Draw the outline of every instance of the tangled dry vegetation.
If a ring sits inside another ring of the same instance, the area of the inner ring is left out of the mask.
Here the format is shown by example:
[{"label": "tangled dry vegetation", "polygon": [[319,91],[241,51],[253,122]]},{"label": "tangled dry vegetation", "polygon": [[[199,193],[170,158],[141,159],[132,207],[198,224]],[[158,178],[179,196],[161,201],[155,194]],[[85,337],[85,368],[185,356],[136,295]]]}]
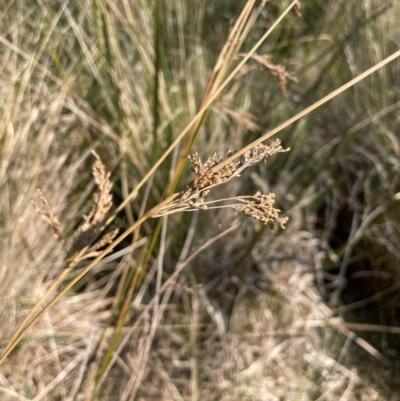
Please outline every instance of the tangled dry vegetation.
[{"label": "tangled dry vegetation", "polygon": [[[324,350],[337,342],[339,347],[346,347],[335,331],[341,329],[341,322],[331,318],[332,312],[323,302],[313,287],[313,274],[306,269],[314,264],[312,249],[305,249],[296,236],[287,236],[260,243],[257,248],[267,247],[269,251],[267,258],[258,248],[253,254],[261,272],[256,276],[249,274],[244,282],[237,281],[238,293],[227,325],[218,309],[210,302],[203,288],[182,289],[176,282],[178,275],[190,260],[181,263],[159,291],[159,295],[168,290],[190,297],[190,321],[179,309],[171,308],[165,317],[158,311],[156,332],[152,331],[151,307],[155,301],[149,302],[131,327],[125,327],[125,339],[118,348],[117,355],[124,353],[126,339],[131,338],[137,346],[128,354],[131,366],[138,370],[130,374],[125,391],[136,392],[143,381],[150,383],[141,390],[139,399],[167,399],[184,397],[189,388],[204,399],[277,399],[295,400],[305,396],[312,399],[319,395],[333,399],[348,394],[360,394],[364,399],[377,400],[379,394],[372,388],[364,388],[355,369],[349,369],[340,359],[335,359]],[[43,389],[39,389],[35,399],[46,399],[52,392],[65,399],[74,399],[84,378],[84,368],[96,343],[102,339],[100,335],[111,301],[100,297],[103,290],[93,290],[66,299],[46,312],[52,323],[39,328],[23,353],[25,359],[36,368],[10,373],[2,378],[11,384],[18,380],[27,383],[33,388],[38,379],[49,384]],[[236,176],[245,168],[275,153],[284,151],[278,139],[267,146],[257,146],[254,151],[245,153],[243,160],[221,169],[222,173],[212,171],[222,159],[213,156],[203,166],[197,154],[188,156],[196,178],[181,191],[152,217],[195,208],[205,211],[205,197],[211,188]],[[107,214],[112,205],[110,177],[96,152],[92,152],[96,159],[91,173],[98,188],[93,197],[93,206],[73,235],[68,260],[68,271],[80,261],[98,255],[99,249],[111,243],[116,234],[115,230],[103,235]],[[257,194],[250,197],[235,197],[229,206],[274,227],[275,223],[282,225],[287,222],[287,218],[280,218],[278,210],[273,207],[274,195]],[[42,209],[34,203],[35,209],[51,227],[64,252],[66,248],[59,220],[53,213],[42,192],[38,191]],[[40,345],[43,337],[61,336],[69,340],[60,349],[55,339],[50,340],[50,349]],[[68,377],[76,377],[73,393],[68,395],[65,387],[58,385]],[[290,249],[293,254],[301,253],[303,260],[280,255],[283,249]],[[202,372],[202,389],[192,376],[200,368]],[[190,333],[190,343],[179,332],[179,327],[187,327]],[[11,399],[21,397],[10,387],[3,392]],[[204,324],[210,315],[213,323]],[[298,382],[298,369],[302,369],[301,378]],[[110,341],[109,333],[102,341]],[[223,235],[236,226],[225,229]],[[165,308],[169,305],[162,302],[160,307]],[[70,362],[61,370],[65,360]],[[311,241],[303,241],[306,248]],[[187,359],[195,351],[198,355]]]},{"label": "tangled dry vegetation", "polygon": [[[294,1],[282,10],[275,2],[248,0],[233,26],[212,71],[207,68],[203,48],[188,56],[183,22],[189,15],[186,2],[175,0],[159,6],[124,4],[123,15],[113,2],[94,2],[91,11],[70,1],[55,10],[48,4],[39,1],[40,11],[9,2],[14,13],[3,15],[11,33],[1,37],[2,101],[0,228],[0,322],[0,391],[2,400],[153,400],[374,401],[397,396],[384,379],[393,373],[393,360],[359,335],[357,325],[347,322],[338,305],[352,251],[374,220],[400,199],[396,185],[390,186],[390,197],[371,212],[371,197],[361,215],[354,213],[350,239],[343,254],[330,246],[343,192],[337,195],[342,181],[335,181],[335,167],[347,164],[338,155],[337,147],[348,140],[323,138],[310,161],[294,152],[303,142],[301,125],[283,141],[268,139],[367,76],[355,73],[346,85],[328,95],[264,135],[250,106],[251,91],[246,92],[247,76],[256,71],[270,76],[268,101],[282,95],[282,105],[273,110],[278,119],[285,107],[293,107],[285,91],[298,79],[260,46],[287,17],[293,26],[301,15],[300,2]],[[171,80],[157,67],[157,23],[163,10],[166,37],[177,28],[179,40],[179,70]],[[376,168],[386,179],[396,183],[399,142],[393,135],[389,167]],[[196,2],[193,24],[198,44],[207,2]],[[354,207],[361,181],[352,182],[351,170],[343,167]],[[368,376],[357,361],[357,351],[368,356],[372,371],[383,377]],[[326,226],[320,231],[321,209],[313,204],[327,196]],[[364,325],[360,328],[399,335],[400,328]],[[267,32],[255,22],[276,12]],[[399,56],[398,52],[367,70],[371,74]],[[32,42],[25,43],[37,18],[42,24]],[[153,105],[146,81],[157,80]],[[189,166],[195,178],[176,191],[179,182],[189,182],[184,165]],[[126,37],[135,44],[135,60],[125,48]],[[341,267],[337,275],[324,270],[329,261]],[[178,136],[170,137],[168,129],[175,124],[183,129]],[[198,89],[205,89],[199,108],[194,100]],[[343,10],[336,3],[328,10],[341,16]],[[218,149],[226,158],[216,153],[204,162],[200,159]],[[389,151],[386,138],[378,151]],[[225,124],[235,135],[223,136]],[[254,47],[253,28],[261,39]],[[252,49],[239,53],[248,40]],[[258,133],[252,143],[247,132]],[[185,84],[179,85],[184,70]],[[355,161],[352,152],[346,162]]]}]

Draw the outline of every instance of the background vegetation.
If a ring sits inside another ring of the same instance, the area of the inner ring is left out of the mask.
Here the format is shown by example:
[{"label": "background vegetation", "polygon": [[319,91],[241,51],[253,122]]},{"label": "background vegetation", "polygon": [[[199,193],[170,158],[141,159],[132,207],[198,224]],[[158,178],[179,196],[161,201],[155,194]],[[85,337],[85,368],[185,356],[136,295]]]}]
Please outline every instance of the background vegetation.
[{"label": "background vegetation", "polygon": [[[399,300],[400,212],[399,61],[396,60],[279,133],[284,148],[292,149],[246,170],[241,176],[214,190],[213,198],[227,198],[256,192],[275,193],[279,209],[290,218],[286,230],[270,230],[256,221],[227,208],[178,214],[147,221],[119,245],[45,313],[0,366],[0,390],[3,400],[399,400]],[[174,0],[170,1],[3,1],[0,13],[0,114],[0,258],[0,349],[4,349],[14,330],[58,276],[61,290],[96,256],[94,252],[67,269],[66,250],[70,258],[74,234],[92,207],[96,183],[91,174],[94,148],[111,175],[114,223],[122,232],[164,197],[194,179],[184,158],[189,151],[198,151],[203,160],[217,152],[223,156],[250,143],[400,48],[400,7],[397,2],[369,0],[301,1],[301,8],[292,9],[252,57],[219,94],[198,123],[135,194],[138,184],[228,75],[290,3],[285,1],[256,2],[246,28],[230,56],[219,57],[241,12],[251,1]],[[30,204],[38,201],[36,187],[42,190],[53,214],[60,220],[65,245],[60,242]],[[173,276],[168,289],[160,294],[159,288]]]}]

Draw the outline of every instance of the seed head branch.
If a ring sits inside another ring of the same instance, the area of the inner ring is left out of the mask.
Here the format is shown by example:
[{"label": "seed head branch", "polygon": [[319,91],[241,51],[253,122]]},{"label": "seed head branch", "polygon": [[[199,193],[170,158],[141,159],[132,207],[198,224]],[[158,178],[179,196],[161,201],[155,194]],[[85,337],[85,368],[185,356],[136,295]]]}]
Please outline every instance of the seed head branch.
[{"label": "seed head branch", "polygon": [[[163,207],[158,209],[156,213],[151,216],[154,218],[177,212],[199,209],[204,210],[208,209],[208,203],[204,200],[213,187],[225,183],[235,177],[239,177],[243,170],[263,160],[276,153],[285,152],[290,149],[282,149],[280,139],[274,141],[270,141],[268,145],[259,144],[245,152],[240,160],[236,162],[225,163],[221,168],[217,169],[222,163],[222,156],[215,153],[212,157],[210,157],[203,163],[197,152],[195,152],[188,156],[192,172],[195,174],[195,179],[183,188],[171,202],[167,202]],[[275,194],[263,195],[258,193],[253,196],[246,196],[232,198],[227,200],[236,202],[222,207],[231,207],[272,227],[277,223],[283,228],[288,219],[279,217],[280,210],[273,208],[275,198]]]}]

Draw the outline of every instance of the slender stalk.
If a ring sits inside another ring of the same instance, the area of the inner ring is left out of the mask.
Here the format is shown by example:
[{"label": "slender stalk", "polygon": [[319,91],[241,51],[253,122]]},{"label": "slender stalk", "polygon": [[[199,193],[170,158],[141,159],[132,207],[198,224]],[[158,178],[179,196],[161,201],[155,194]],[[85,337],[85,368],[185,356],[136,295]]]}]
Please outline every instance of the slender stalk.
[{"label": "slender stalk", "polygon": [[284,129],[327,102],[364,79],[400,56],[400,49],[398,51],[389,56],[366,71],[337,89],[288,120],[243,148],[224,160],[213,168],[213,171],[218,171],[231,162],[251,149],[255,146],[260,144],[266,140]]}]

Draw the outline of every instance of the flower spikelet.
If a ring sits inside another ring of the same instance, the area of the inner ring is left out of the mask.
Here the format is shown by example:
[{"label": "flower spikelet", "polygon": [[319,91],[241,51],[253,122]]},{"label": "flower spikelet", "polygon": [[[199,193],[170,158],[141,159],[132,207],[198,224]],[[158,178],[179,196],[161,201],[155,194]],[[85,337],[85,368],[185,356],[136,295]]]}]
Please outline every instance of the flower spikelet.
[{"label": "flower spikelet", "polygon": [[281,228],[285,229],[285,224],[288,220],[287,216],[283,218],[279,217],[280,210],[273,207],[275,202],[275,194],[273,193],[265,195],[258,192],[253,196],[247,197],[243,199],[239,199],[243,204],[235,204],[230,206],[242,212],[246,215],[254,218],[262,222],[263,224],[268,225],[272,228],[275,228],[276,224],[279,224]]},{"label": "flower spikelet", "polygon": [[210,158],[203,165],[196,151],[188,157],[191,166],[191,170],[195,173],[196,177],[193,183],[193,188],[197,190],[202,190],[209,187],[224,183],[236,176],[239,176],[244,169],[257,163],[276,153],[288,151],[290,149],[283,149],[279,139],[274,141],[270,141],[268,145],[260,144],[255,146],[244,154],[242,158],[237,162],[231,162],[222,166],[220,169],[218,166],[222,160],[222,156],[215,154]]},{"label": "flower spikelet", "polygon": [[52,227],[55,237],[63,244],[63,238],[61,232],[61,226],[59,221],[57,217],[51,212],[50,207],[45,197],[39,188],[37,191],[39,198],[43,205],[41,209],[36,203],[32,201],[33,206],[39,215],[41,215],[44,220]]},{"label": "flower spikelet", "polygon": [[[190,167],[195,176],[194,180],[185,186],[172,201],[161,208],[152,217],[159,217],[163,215],[186,210],[200,209],[204,210],[208,208],[207,204],[212,202],[205,202],[204,198],[207,196],[211,188],[217,185],[225,183],[234,177],[239,176],[244,169],[257,163],[276,153],[288,151],[290,149],[283,149],[280,140],[278,139],[274,141],[270,141],[267,145],[259,144],[244,153],[238,162],[229,161],[223,162],[222,156],[215,153],[213,156],[208,158],[205,163],[202,162],[197,152],[195,152],[188,156]],[[271,226],[278,222],[282,227],[288,218],[279,218],[279,210],[273,208],[274,200],[274,195],[262,195],[258,193],[251,197],[240,197],[236,198],[240,203],[232,205],[227,205],[227,207],[232,207]],[[234,154],[229,151],[228,158]]]},{"label": "flower spikelet", "polygon": [[296,77],[286,71],[284,67],[280,65],[276,65],[272,63],[272,55],[260,55],[254,54],[251,58],[269,71],[278,78],[279,86],[282,92],[285,92],[286,90],[288,80],[292,81],[297,82]]},{"label": "flower spikelet", "polygon": [[99,234],[104,228],[104,220],[107,213],[112,205],[112,196],[110,192],[112,188],[112,184],[109,178],[111,173],[105,171],[105,167],[97,153],[93,151],[92,153],[95,158],[92,168],[92,174],[98,188],[93,197],[94,204],[88,215],[83,216],[84,223],[74,232],[74,250],[77,251],[89,245]]}]

